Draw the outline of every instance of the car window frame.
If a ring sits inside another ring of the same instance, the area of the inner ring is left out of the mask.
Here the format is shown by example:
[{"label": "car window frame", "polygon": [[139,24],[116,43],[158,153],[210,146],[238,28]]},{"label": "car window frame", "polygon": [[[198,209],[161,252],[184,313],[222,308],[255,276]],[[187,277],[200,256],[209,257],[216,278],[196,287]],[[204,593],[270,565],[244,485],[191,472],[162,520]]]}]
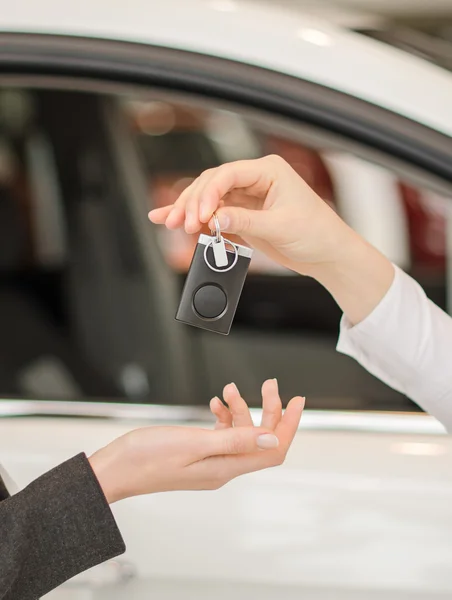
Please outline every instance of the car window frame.
[{"label": "car window frame", "polygon": [[[119,42],[107,42],[95,40],[85,40],[60,36],[23,36],[15,34],[0,35],[0,77],[18,83],[32,80],[37,87],[43,84],[59,88],[62,81],[78,90],[80,84],[99,91],[106,85],[112,92],[126,85],[144,90],[156,89],[196,97],[200,95],[210,101],[229,102],[246,110],[269,114],[285,123],[296,121],[303,127],[355,144],[379,155],[390,157],[398,164],[425,174],[428,179],[449,186],[452,182],[452,140],[447,136],[410,120],[342,93],[287,76],[217,58],[201,56],[192,53]],[[57,56],[55,51],[61,44],[65,50]],[[198,66],[187,70],[187,64],[193,61]]]},{"label": "car window frame", "polygon": [[390,155],[452,183],[452,138],[406,117],[334,89],[266,69],[234,61],[187,51],[136,43],[57,35],[0,33],[0,74],[30,75],[69,76],[106,82],[114,82],[156,87],[182,92],[199,93],[203,96],[225,100],[285,117],[326,130]]}]

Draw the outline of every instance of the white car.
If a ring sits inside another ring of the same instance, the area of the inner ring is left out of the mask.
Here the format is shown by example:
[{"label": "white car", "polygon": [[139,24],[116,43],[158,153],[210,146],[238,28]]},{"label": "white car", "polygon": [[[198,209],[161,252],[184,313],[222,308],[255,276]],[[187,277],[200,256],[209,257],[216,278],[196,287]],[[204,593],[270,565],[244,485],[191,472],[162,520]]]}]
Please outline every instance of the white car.
[{"label": "white car", "polygon": [[207,403],[227,382],[236,381],[259,421],[259,386],[266,377],[278,377],[284,397],[304,393],[308,400],[300,431],[283,467],[244,477],[213,493],[176,493],[137,498],[112,506],[128,548],[125,556],[82,574],[47,596],[55,600],[182,599],[364,599],[449,599],[452,592],[452,443],[439,423],[334,350],[340,314],[329,295],[313,281],[292,275],[256,254],[231,333],[227,338],[181,325],[173,320],[195,239],[151,226],[146,217],[149,207],[171,201],[198,172],[227,160],[256,157],[273,151],[282,155],[358,230],[421,282],[431,297],[444,308],[450,307],[450,204],[452,185],[452,75],[426,62],[359,35],[327,25],[296,12],[227,0],[79,2],[2,0],[0,10],[0,460],[20,487],[78,451],[90,452],[129,429],[152,423],[211,424]]}]

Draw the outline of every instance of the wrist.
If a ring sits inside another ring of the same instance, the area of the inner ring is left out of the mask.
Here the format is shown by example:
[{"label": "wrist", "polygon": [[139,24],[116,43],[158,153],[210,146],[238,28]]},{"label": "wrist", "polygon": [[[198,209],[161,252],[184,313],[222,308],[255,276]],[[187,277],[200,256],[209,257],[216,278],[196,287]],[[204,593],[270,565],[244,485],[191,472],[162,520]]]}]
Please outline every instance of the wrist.
[{"label": "wrist", "polygon": [[350,228],[346,226],[348,230],[343,232],[342,237],[336,240],[337,251],[335,256],[329,261],[312,265],[307,274],[314,278],[329,291],[352,324],[356,325],[370,315],[388,291],[394,278],[394,266],[384,255]]},{"label": "wrist", "polygon": [[329,231],[328,240],[329,251],[325,255],[324,259],[308,266],[306,274],[314,278],[322,284],[328,283],[337,279],[342,279],[355,271],[357,264],[361,259],[365,251],[367,255],[368,247],[367,242],[348,226],[345,223],[341,223],[334,232]]},{"label": "wrist", "polygon": [[113,452],[109,446],[99,450],[89,457],[88,460],[108,503],[112,504],[128,496],[123,489],[122,491],[119,484],[120,480],[118,465]]},{"label": "wrist", "polygon": [[341,276],[345,273],[354,269],[354,262],[366,243],[355,231],[339,218],[335,212],[328,208],[328,212],[322,216],[323,221],[320,226],[313,227],[323,249],[319,258],[311,262],[301,260],[295,264],[295,269],[298,273],[312,277],[324,285],[331,280]]}]

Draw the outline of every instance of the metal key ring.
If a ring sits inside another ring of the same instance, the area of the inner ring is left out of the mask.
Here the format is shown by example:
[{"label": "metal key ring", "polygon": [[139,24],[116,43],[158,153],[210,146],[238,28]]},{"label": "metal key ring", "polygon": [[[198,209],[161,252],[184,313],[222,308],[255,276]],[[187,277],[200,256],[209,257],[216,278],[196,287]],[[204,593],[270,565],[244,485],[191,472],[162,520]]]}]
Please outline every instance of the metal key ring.
[{"label": "metal key ring", "polygon": [[[209,248],[214,242],[213,240],[208,243],[205,247],[204,254],[204,259],[208,267],[212,270],[219,273],[224,273],[229,271],[233,269],[237,263],[239,255],[239,251],[237,247],[234,243],[227,239],[223,237],[223,241],[228,244],[234,249],[235,255],[234,259],[231,265],[226,268],[219,269],[219,268],[212,266],[209,262],[207,258],[207,253]],[[221,241],[221,234],[220,239]]]},{"label": "metal key ring", "polygon": [[216,241],[218,244],[221,240],[221,231],[220,227],[219,220],[216,213],[214,211],[213,216],[213,218],[215,227],[215,231],[211,230],[211,234],[216,237]]}]

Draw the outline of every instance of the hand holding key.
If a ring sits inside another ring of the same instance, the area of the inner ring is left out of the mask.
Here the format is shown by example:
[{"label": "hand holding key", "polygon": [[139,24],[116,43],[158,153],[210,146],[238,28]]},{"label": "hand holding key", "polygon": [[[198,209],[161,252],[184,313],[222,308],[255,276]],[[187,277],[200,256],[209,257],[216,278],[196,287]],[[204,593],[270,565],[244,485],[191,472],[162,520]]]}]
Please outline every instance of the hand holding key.
[{"label": "hand holding key", "polygon": [[269,156],[259,159],[229,163],[202,173],[180,196],[175,204],[151,211],[148,216],[152,222],[165,225],[170,229],[185,227],[186,233],[197,233],[206,222],[214,230],[212,215],[216,211],[222,232],[238,235],[253,247],[263,251],[277,262],[300,272],[309,272],[309,265],[334,260],[337,256],[339,241],[347,237],[351,231],[336,214],[298,175],[283,159],[277,156]]},{"label": "hand holding key", "polygon": [[386,258],[343,222],[337,214],[315,193],[283,159],[277,156],[268,156],[260,159],[229,163],[202,173],[180,196],[175,204],[151,211],[148,216],[152,222],[165,225],[170,229],[185,227],[186,233],[195,233],[207,222],[213,229],[212,216],[216,210],[222,231],[240,236],[253,247],[260,250],[276,262],[301,274],[312,276],[328,289],[352,323],[358,323],[374,309],[391,285],[394,275],[393,265]]}]

